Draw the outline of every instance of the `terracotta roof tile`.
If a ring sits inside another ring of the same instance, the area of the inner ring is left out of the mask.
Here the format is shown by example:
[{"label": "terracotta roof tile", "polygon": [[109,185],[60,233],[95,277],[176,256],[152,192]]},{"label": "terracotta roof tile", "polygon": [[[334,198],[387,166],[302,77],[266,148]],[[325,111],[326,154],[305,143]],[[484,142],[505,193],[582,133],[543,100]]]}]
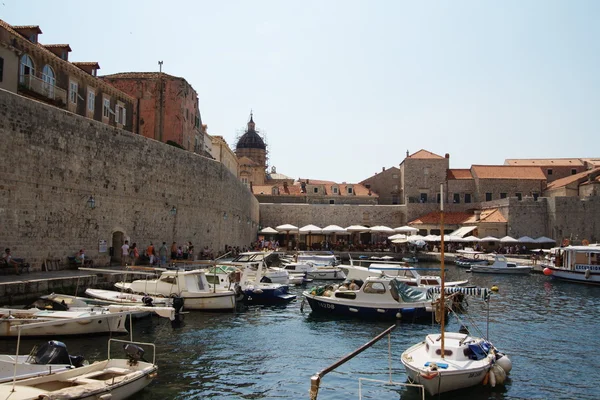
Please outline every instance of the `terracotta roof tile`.
[{"label": "terracotta roof tile", "polygon": [[505,162],[506,165],[524,166],[538,166],[542,167],[561,166],[582,166],[584,165],[581,159],[575,158],[561,158],[557,159],[506,159]]},{"label": "terracotta roof tile", "polygon": [[[468,220],[473,214],[462,212],[444,212],[444,224],[461,224]],[[408,225],[431,224],[440,224],[440,211],[434,211],[420,217],[408,223]]]},{"label": "terracotta roof tile", "polygon": [[452,180],[473,179],[473,177],[470,169],[449,169],[447,174],[447,178],[448,180]]},{"label": "terracotta roof tile", "polygon": [[118,73],[106,75],[101,76],[101,78],[114,79],[157,79],[162,76],[171,79],[179,79],[183,80],[184,78],[171,75],[165,73],[157,72],[121,72],[123,73]]},{"label": "terracotta roof tile", "polygon": [[546,180],[546,177],[542,171],[541,167],[529,166],[519,166],[503,165],[499,166],[487,165],[474,165],[471,167],[472,175],[480,179],[523,179],[542,180]]},{"label": "terracotta roof tile", "polygon": [[22,25],[20,26],[12,26],[13,29],[17,31],[20,30],[24,30],[29,29],[36,30],[38,34],[42,34],[43,33],[40,28],[39,25]]},{"label": "terracotta roof tile", "polygon": [[408,156],[407,158],[420,159],[444,159],[444,157],[438,155],[423,149],[422,149]]},{"label": "terracotta roof tile", "polygon": [[95,67],[100,70],[100,66],[98,62],[72,62],[72,64],[79,67],[82,66],[88,66]]},{"label": "terracotta roof tile", "polygon": [[66,48],[69,50],[67,51],[72,51],[69,44],[42,44],[43,47],[48,48]]},{"label": "terracotta roof tile", "polygon": [[589,175],[594,174],[598,174],[600,171],[600,166],[591,170],[589,170],[562,178],[556,180],[548,184],[546,189],[555,189],[561,187],[563,187],[576,182],[583,183],[587,180]]},{"label": "terracotta roof tile", "polygon": [[506,223],[507,221],[498,208],[487,209],[481,210],[480,218],[478,222],[475,215],[473,215],[462,223],[466,223],[465,224],[482,222],[491,223]]},{"label": "terracotta roof tile", "polygon": [[310,179],[300,178],[298,184],[300,184],[300,182],[305,182],[306,184],[313,185],[321,185],[336,184],[336,182],[332,181],[320,180]]}]

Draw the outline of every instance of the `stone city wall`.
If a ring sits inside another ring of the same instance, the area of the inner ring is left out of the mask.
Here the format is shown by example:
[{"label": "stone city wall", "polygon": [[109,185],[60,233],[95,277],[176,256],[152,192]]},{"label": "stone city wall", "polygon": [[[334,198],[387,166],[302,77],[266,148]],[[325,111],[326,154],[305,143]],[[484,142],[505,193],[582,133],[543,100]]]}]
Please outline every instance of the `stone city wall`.
[{"label": "stone city wall", "polygon": [[[45,258],[59,258],[63,261],[81,248],[99,265],[109,261],[109,253],[101,245],[118,248],[120,237],[127,238],[144,250],[151,240],[156,245],[163,241],[181,243],[191,241],[197,250],[206,245],[215,251],[223,248],[226,244],[244,246],[255,240],[259,216],[258,202],[246,187],[221,164],[210,159],[125,131],[4,91],[0,89],[0,140],[4,147],[0,164],[0,248],[12,248],[14,257],[24,257],[38,270]],[[95,208],[89,208],[90,196],[94,199]]]}]

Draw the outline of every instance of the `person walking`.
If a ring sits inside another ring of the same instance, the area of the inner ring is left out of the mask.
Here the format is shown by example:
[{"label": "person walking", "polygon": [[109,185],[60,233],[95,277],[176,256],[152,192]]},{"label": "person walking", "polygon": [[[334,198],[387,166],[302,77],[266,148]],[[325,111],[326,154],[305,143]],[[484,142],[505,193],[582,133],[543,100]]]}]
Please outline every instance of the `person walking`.
[{"label": "person walking", "polygon": [[148,258],[149,258],[149,264],[150,266],[154,265],[155,259],[155,252],[154,247],[152,242],[150,242],[150,244],[147,248],[146,250]]},{"label": "person walking", "polygon": [[129,256],[130,256],[132,266],[136,266],[136,262],[139,257],[139,252],[136,243],[133,243],[130,248]]},{"label": "person walking", "polygon": [[158,252],[159,254],[159,260],[160,266],[165,266],[167,262],[167,256],[168,250],[166,244],[166,242],[163,242]]},{"label": "person walking", "polygon": [[122,265],[125,266],[129,263],[129,248],[130,248],[128,240],[125,240],[125,241],[122,247],[121,246],[122,252]]}]

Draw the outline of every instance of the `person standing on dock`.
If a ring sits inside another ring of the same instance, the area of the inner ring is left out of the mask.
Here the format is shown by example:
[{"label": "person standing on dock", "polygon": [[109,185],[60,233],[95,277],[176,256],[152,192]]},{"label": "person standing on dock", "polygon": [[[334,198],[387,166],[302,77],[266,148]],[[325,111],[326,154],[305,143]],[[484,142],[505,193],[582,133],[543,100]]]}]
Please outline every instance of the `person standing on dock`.
[{"label": "person standing on dock", "polygon": [[167,262],[167,256],[168,250],[165,242],[164,241],[159,249],[159,262],[160,266],[165,266]]},{"label": "person standing on dock", "polygon": [[122,265],[125,266],[129,263],[129,244],[128,240],[125,240],[125,242],[121,248],[122,250]]}]

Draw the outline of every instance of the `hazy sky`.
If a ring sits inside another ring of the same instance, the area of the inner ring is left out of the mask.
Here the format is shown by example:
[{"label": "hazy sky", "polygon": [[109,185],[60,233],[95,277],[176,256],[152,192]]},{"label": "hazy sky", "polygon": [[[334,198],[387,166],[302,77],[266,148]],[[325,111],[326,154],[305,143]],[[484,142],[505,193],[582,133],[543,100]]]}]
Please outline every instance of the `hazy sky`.
[{"label": "hazy sky", "polygon": [[158,70],[158,60],[164,60],[163,71],[186,79],[198,93],[202,119],[211,134],[225,136],[232,149],[252,110],[257,127],[267,136],[270,165],[287,176],[350,182],[359,182],[386,167],[398,166],[409,152],[425,149],[441,155],[450,154],[450,168],[467,168],[474,164],[502,164],[506,158],[599,157],[600,81],[600,1],[358,1],[260,1],[142,1],[126,0],[80,1],[0,0],[0,18],[13,25],[41,25],[40,43],[70,43],[70,61],[99,61],[101,75],[119,72]]}]

